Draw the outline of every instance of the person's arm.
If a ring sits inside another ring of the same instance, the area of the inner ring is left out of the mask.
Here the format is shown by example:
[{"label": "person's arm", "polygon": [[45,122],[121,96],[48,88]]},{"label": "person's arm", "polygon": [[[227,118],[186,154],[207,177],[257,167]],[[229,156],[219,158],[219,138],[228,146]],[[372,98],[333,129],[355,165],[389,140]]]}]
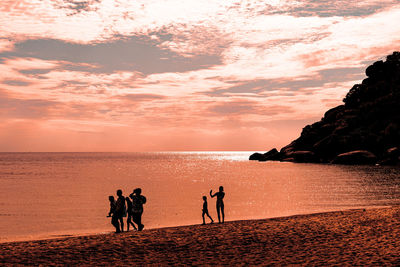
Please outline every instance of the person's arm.
[{"label": "person's arm", "polygon": [[145,204],[147,200],[145,196],[142,196],[142,204]]},{"label": "person's arm", "polygon": [[111,215],[114,211],[114,206],[111,202],[110,205],[110,210],[108,214],[108,216],[112,216]]},{"label": "person's arm", "polygon": [[217,193],[213,194],[212,195],[212,190],[210,190],[210,195],[212,198],[216,196]]}]

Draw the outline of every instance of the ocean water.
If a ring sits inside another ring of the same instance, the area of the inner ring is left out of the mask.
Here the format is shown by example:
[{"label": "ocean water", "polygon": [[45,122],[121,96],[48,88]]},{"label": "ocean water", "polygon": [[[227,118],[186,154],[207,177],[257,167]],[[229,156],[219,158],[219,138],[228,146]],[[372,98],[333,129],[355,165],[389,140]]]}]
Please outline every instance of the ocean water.
[{"label": "ocean water", "polygon": [[209,195],[210,188],[217,192],[219,186],[223,185],[225,189],[225,217],[227,221],[276,217],[326,211],[387,206],[400,204],[400,167],[366,166],[348,166],[317,164],[300,164],[276,162],[262,162],[248,161],[249,152],[161,152],[157,153],[0,153],[0,242],[48,238],[73,235],[112,232],[113,228],[107,215],[109,208],[108,195],[115,195],[117,189],[122,189],[125,197],[137,187],[141,187],[148,200],[144,207],[143,221],[145,229],[180,225],[201,224],[202,195],[207,195],[210,214],[216,220],[215,198],[211,199]]}]

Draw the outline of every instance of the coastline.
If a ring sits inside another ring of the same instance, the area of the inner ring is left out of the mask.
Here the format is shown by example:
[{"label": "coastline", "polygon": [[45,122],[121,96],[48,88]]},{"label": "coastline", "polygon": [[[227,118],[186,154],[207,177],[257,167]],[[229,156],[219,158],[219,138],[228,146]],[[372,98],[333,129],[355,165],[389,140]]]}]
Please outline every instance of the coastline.
[{"label": "coastline", "polygon": [[102,234],[78,236],[41,240],[0,243],[0,261],[4,264],[60,264],[64,265],[79,264],[117,265],[140,264],[192,264],[196,265],[211,264],[303,264],[312,265],[325,263],[372,264],[400,264],[400,206],[384,208],[361,209],[300,215],[267,219],[232,221],[221,224],[196,225],[151,229],[140,232],[127,232],[120,234]]},{"label": "coastline", "polygon": [[[87,229],[78,231],[76,230],[67,230],[48,232],[39,233],[27,235],[19,235],[7,237],[0,237],[0,245],[4,243],[18,243],[23,242],[44,241],[48,240],[69,238],[78,237],[93,236],[113,234],[115,231],[114,227],[110,224],[107,224],[107,227],[103,228],[93,229]],[[226,222],[254,221],[293,217],[296,216],[310,215],[328,213],[335,212],[339,212],[351,210],[369,209],[388,208],[394,205],[375,205],[373,206],[362,206],[344,207],[341,209],[329,209],[287,214],[280,215],[268,217],[242,218],[244,219],[234,219]],[[193,224],[187,224],[161,225],[155,226],[145,227],[144,231],[160,229],[177,228],[184,227],[197,226],[201,224],[199,219],[199,223]],[[207,224],[209,223],[207,220]]]}]

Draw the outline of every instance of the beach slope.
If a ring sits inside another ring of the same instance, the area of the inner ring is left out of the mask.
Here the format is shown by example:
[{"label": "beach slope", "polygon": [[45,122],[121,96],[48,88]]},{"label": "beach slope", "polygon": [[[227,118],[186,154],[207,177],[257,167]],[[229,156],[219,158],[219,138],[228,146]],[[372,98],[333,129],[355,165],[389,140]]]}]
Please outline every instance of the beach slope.
[{"label": "beach slope", "polygon": [[175,264],[209,265],[234,264],[300,264],[309,265],[332,264],[375,265],[400,265],[400,207],[343,211],[269,219],[228,222],[223,224],[201,225],[156,229],[118,234],[107,234],[25,242],[0,243],[0,264],[5,265],[25,264],[30,265],[52,265],[56,264],[67,265],[111,265],[154,264],[158,265]]}]

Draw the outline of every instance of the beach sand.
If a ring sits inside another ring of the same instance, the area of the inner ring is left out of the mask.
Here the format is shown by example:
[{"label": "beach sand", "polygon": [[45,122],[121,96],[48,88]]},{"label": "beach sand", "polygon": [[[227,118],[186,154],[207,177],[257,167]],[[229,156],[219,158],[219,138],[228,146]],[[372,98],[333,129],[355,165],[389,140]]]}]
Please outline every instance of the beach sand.
[{"label": "beach sand", "polygon": [[120,234],[106,234],[24,242],[1,243],[0,265],[24,264],[29,265],[131,265],[142,264],[165,265],[170,264],[179,265],[183,264],[200,265],[234,265],[241,264],[262,265],[273,264],[284,265],[291,264],[314,265],[328,264],[375,265],[400,265],[400,207],[359,210],[353,210],[258,220],[250,220],[211,224],[145,230],[141,232],[128,232]]}]

